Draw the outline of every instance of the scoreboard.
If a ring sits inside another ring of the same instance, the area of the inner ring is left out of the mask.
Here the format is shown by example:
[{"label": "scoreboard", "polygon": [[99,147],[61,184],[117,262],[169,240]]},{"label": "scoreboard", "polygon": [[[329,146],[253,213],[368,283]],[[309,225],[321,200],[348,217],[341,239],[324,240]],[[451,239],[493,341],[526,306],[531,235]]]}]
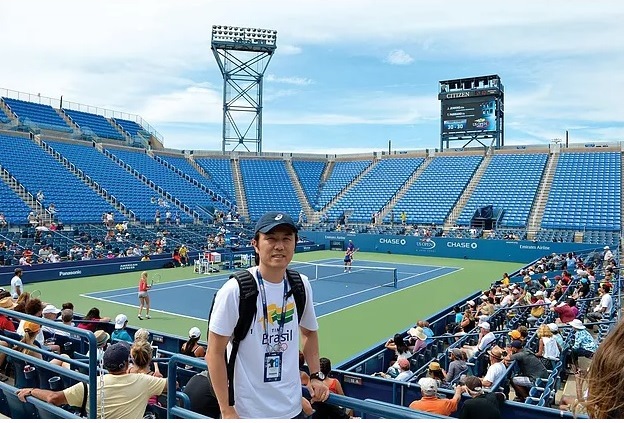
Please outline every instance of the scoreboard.
[{"label": "scoreboard", "polygon": [[442,133],[449,135],[458,133],[483,132],[496,131],[497,127],[496,114],[497,100],[493,97],[470,97],[466,98],[449,99],[442,102]]}]

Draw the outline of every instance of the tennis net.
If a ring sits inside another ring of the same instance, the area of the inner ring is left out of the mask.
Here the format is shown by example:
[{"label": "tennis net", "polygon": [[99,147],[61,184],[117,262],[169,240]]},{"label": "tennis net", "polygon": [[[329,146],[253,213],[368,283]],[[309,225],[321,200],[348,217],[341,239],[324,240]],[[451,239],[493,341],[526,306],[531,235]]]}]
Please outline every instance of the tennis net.
[{"label": "tennis net", "polygon": [[356,266],[351,266],[350,270],[345,271],[344,265],[335,265],[315,263],[292,261],[289,267],[307,276],[310,281],[323,280],[328,280],[346,284],[363,284],[371,286],[380,286],[398,288],[398,273],[396,268],[386,267]]}]

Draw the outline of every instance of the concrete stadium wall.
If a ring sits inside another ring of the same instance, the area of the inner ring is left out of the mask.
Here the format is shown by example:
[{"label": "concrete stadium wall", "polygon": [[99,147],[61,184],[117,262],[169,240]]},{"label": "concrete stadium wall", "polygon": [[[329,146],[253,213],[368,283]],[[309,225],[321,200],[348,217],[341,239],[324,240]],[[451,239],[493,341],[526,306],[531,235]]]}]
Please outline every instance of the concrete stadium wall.
[{"label": "concrete stadium wall", "polygon": [[602,250],[602,245],[579,243],[560,243],[506,240],[495,240],[456,238],[434,238],[426,239],[414,236],[378,235],[368,234],[350,234],[330,232],[319,232],[303,231],[299,234],[318,244],[324,244],[328,250],[341,244],[343,251],[349,239],[353,241],[357,248],[364,252],[371,252],[425,256],[516,262],[528,263],[536,259],[554,253],[594,250]]}]

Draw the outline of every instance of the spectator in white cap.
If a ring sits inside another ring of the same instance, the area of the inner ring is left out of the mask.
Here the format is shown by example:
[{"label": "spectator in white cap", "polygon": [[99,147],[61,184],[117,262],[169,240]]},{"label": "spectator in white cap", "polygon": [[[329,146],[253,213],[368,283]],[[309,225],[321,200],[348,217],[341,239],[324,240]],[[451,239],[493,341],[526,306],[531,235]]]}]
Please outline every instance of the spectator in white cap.
[{"label": "spectator in white cap", "polygon": [[437,397],[438,384],[436,380],[432,378],[425,377],[418,380],[418,385],[420,386],[422,398],[411,403],[408,407],[411,409],[449,416],[456,411],[464,388],[459,384],[455,389],[455,393],[452,399],[440,398]]},{"label": "spectator in white cap", "polygon": [[462,347],[465,352],[468,359],[472,358],[476,354],[488,350],[496,340],[496,338],[494,334],[490,332],[491,328],[489,322],[481,322],[478,326],[480,329],[478,343],[474,346],[466,345]]},{"label": "spectator in white cap", "polygon": [[128,321],[128,317],[124,314],[120,314],[115,317],[115,329],[111,335],[111,341],[124,341],[129,343],[133,343],[133,339],[129,334],[126,329]]},{"label": "spectator in white cap", "polygon": [[[54,336],[58,334],[63,335],[62,331],[51,327],[46,326],[42,326],[41,330],[45,339],[45,348],[55,352],[60,352],[60,346],[54,344]],[[49,320],[56,321],[60,310],[51,304],[47,304],[42,311],[42,317]]]},{"label": "spectator in white cap", "polygon": [[192,327],[189,331],[189,339],[182,345],[181,349],[181,353],[188,356],[195,357],[203,358],[206,352],[204,347],[198,344],[198,342],[201,336],[201,330],[197,327]]},{"label": "spectator in white cap", "polygon": [[614,256],[609,246],[604,246],[604,254],[603,259],[605,267],[611,260],[612,260]]}]

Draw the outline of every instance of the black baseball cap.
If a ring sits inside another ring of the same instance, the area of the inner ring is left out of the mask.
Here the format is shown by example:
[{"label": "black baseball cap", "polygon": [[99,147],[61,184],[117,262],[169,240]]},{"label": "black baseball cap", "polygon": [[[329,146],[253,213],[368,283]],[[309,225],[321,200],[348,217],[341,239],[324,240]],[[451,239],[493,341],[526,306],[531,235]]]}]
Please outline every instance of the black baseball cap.
[{"label": "black baseball cap", "polygon": [[293,220],[287,213],[274,211],[265,214],[260,218],[256,224],[255,229],[255,233],[261,233],[265,234],[269,232],[276,227],[280,225],[286,225],[291,227],[295,234],[298,232],[298,228]]}]

